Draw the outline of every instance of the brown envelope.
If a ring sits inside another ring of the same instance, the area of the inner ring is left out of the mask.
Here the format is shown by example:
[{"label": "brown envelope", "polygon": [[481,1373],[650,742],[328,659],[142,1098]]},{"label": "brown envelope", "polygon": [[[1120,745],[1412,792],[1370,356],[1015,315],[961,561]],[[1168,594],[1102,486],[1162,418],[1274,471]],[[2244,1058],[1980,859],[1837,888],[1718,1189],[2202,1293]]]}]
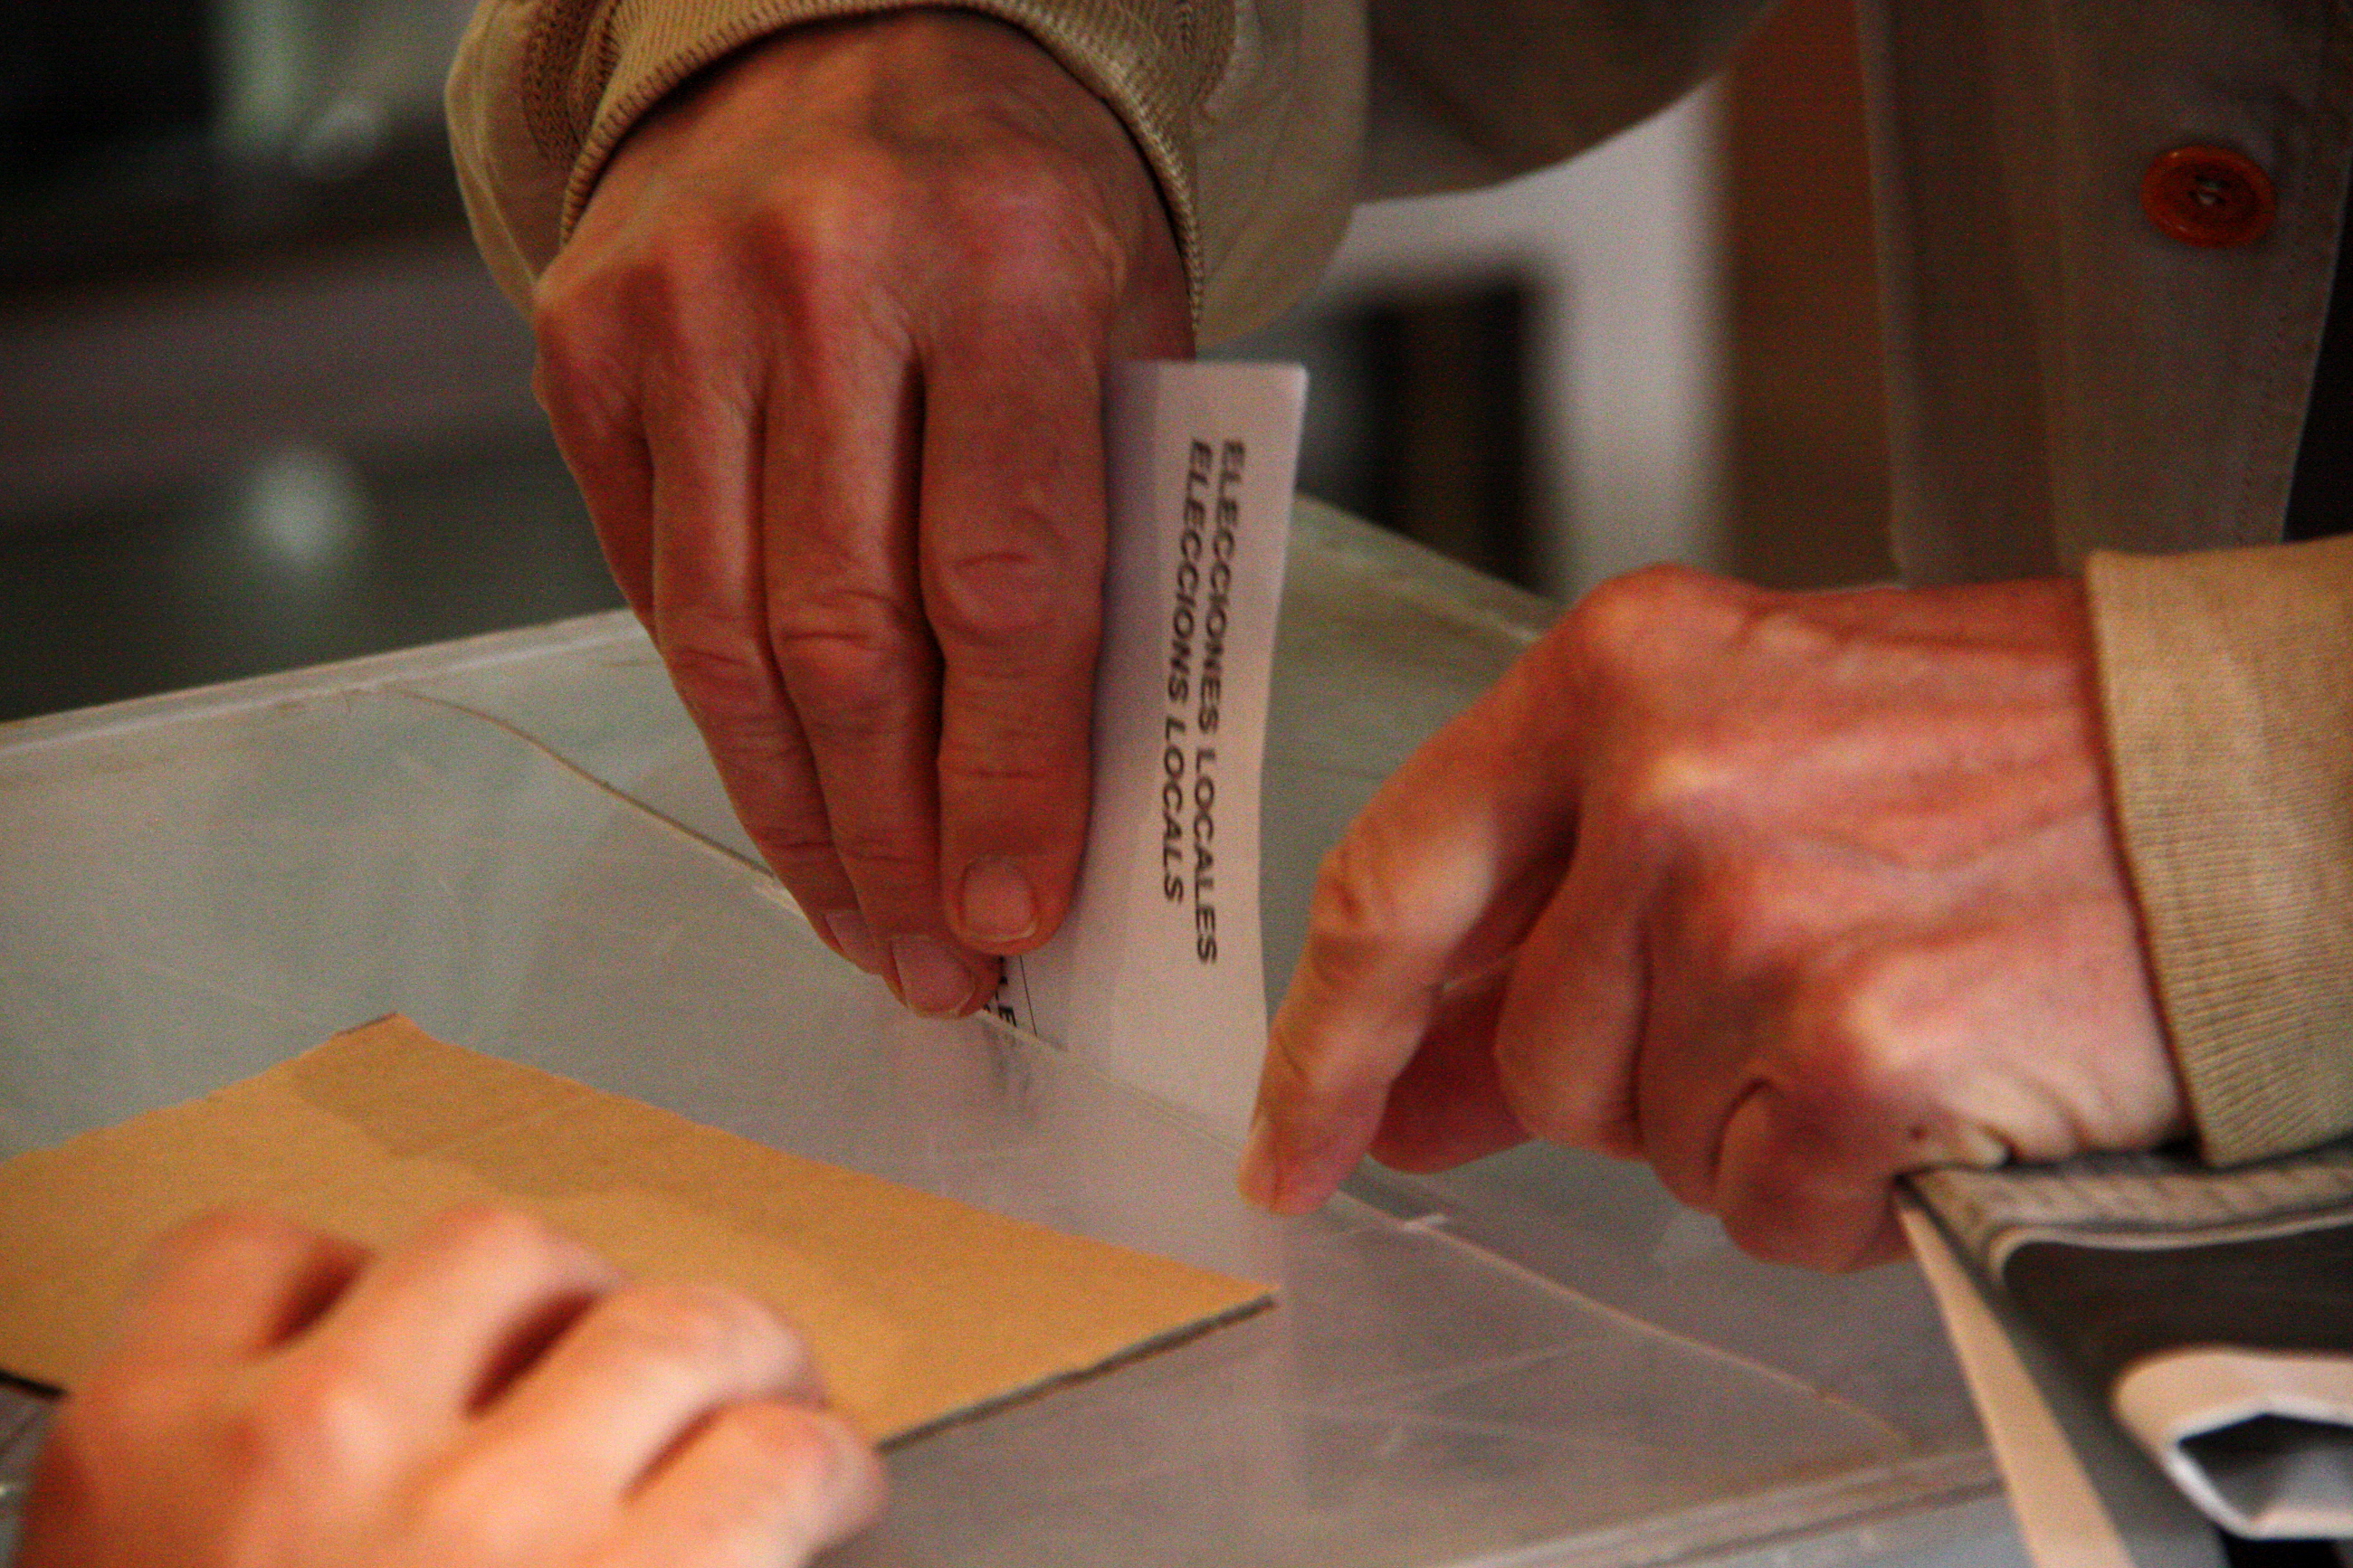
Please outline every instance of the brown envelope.
[{"label": "brown envelope", "polygon": [[525,1206],[638,1275],[723,1279],[768,1301],[805,1329],[835,1402],[872,1438],[901,1437],[1251,1310],[1270,1300],[1266,1288],[1135,1251],[1012,1220],[871,1176],[786,1154],[637,1101],[443,1043],[396,1016],[340,1036],[299,1058],[204,1098],[0,1164],[0,1368],[37,1383],[69,1387],[101,1353],[116,1300],[150,1240],[183,1218],[227,1204],[258,1204],[381,1247],[450,1204],[490,1200]]}]

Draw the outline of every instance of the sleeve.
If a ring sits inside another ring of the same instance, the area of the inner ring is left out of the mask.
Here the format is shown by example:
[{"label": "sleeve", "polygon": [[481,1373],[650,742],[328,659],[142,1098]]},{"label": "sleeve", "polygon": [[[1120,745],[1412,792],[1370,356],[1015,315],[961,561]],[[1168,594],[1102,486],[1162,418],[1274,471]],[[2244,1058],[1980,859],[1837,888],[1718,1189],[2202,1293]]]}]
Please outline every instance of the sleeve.
[{"label": "sleeve", "polygon": [[[1643,7],[1591,0],[1507,0],[1472,7],[1430,0],[1376,0],[1369,19],[1363,0],[952,0],[1024,28],[1123,117],[1159,182],[1187,263],[1201,337],[1214,342],[1263,323],[1307,289],[1336,245],[1361,185],[1369,96],[1381,126],[1407,128],[1375,140],[1392,153],[1376,184],[1379,194],[1499,178],[1566,157],[1669,103],[1719,60],[1769,0],[1700,0]],[[797,23],[895,9],[922,0],[482,0],[448,82],[448,107],[459,179],[481,247],[504,291],[521,306],[569,232],[607,159],[634,121],[687,78],[756,38]],[[1377,74],[1370,57],[1376,31],[1384,58]]]},{"label": "sleeve", "polygon": [[2158,557],[2095,554],[2087,568],[2124,848],[2142,910],[2157,987],[2203,1149],[2211,1162],[2228,1165],[2301,1149],[2353,1130],[2353,536],[2305,543]]},{"label": "sleeve", "polygon": [[1504,178],[1567,159],[1667,107],[1717,68],[1775,0],[1687,0],[1669,5],[1602,4],[1595,0],[1490,0],[1471,9],[1426,0],[1370,0],[1374,72],[1366,195],[1396,195]]},{"label": "sleeve", "polygon": [[[955,4],[1024,28],[1124,119],[1161,186],[1192,281],[1196,314],[1208,335],[1229,335],[1270,315],[1307,285],[1336,243],[1354,197],[1366,68],[1363,15],[1356,0],[955,0]],[[925,0],[483,0],[468,27],[447,86],[447,107],[459,179],[480,247],[503,290],[520,307],[570,232],[613,151],[638,119],[688,78],[756,39],[797,24],[910,7]]]}]

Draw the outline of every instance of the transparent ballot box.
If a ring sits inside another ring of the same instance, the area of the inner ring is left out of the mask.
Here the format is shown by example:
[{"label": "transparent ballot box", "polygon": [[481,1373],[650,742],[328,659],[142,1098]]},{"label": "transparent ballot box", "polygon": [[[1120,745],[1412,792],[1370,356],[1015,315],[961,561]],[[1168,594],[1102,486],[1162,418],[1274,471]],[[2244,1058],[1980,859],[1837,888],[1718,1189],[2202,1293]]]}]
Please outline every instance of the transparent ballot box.
[{"label": "transparent ballot box", "polygon": [[[14,1153],[220,1087],[380,1014],[399,1010],[442,1037],[639,1098],[743,1135],[1004,1213],[1277,1284],[1276,1310],[896,1449],[890,1514],[837,1560],[856,1564],[1388,1565],[2019,1562],[1990,1465],[1923,1284],[1907,1265],[1831,1279],[1753,1264],[1633,1165],[1531,1148],[1433,1178],[1366,1171],[1320,1215],[1278,1222],[1234,1196],[1235,1151],[1073,1059],[967,1023],[918,1021],[821,946],[756,859],[642,632],[620,614],[0,727],[0,1152]],[[1536,635],[1549,608],[1310,504],[1296,520],[1264,791],[1268,972],[1278,986],[1295,958],[1314,864],[1377,782]],[[20,1481],[38,1405],[19,1393],[0,1414],[0,1458]]]}]

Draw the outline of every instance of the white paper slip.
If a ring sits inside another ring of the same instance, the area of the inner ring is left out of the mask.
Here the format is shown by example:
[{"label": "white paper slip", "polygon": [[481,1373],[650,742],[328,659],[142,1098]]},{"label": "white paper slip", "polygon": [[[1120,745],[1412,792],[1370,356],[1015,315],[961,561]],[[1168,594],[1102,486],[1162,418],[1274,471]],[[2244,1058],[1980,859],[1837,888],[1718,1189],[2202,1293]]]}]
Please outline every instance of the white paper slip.
[{"label": "white paper slip", "polygon": [[2036,1568],[2226,1568],[2214,1531],[2101,1414],[2085,1389],[2011,1309],[1979,1286],[1931,1214],[1908,1196],[1897,1210],[1914,1255],[1927,1279],[2000,1469],[2024,1545]]},{"label": "white paper slip", "polygon": [[1307,376],[1299,366],[1155,362],[1116,368],[1105,413],[1110,538],[1092,735],[1095,785],[1086,848],[1071,915],[1050,943],[1008,963],[991,1014],[1171,1104],[1238,1144],[1245,1134],[1267,1028],[1259,907],[1260,772]]},{"label": "white paper slip", "polygon": [[[2002,1321],[2059,1358],[2071,1394],[2115,1418],[2095,1417],[2100,1441],[2120,1447],[2126,1436],[2209,1520],[2237,1535],[2274,1539],[2353,1538],[2353,1139],[2253,1164],[2218,1172],[2176,1152],[2092,1154],[2055,1165],[1915,1173],[1910,1184],[1987,1289],[2010,1314]],[[1999,1437],[2002,1415],[1989,1408],[1986,1421]]]}]

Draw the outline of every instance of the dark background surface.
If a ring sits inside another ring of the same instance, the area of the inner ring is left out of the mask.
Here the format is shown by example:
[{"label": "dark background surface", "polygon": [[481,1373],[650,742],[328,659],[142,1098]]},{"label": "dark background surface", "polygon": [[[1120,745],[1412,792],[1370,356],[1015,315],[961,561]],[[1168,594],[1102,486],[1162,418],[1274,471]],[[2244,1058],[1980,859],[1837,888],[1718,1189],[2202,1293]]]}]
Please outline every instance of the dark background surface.
[{"label": "dark background surface", "polygon": [[[471,255],[438,119],[438,76],[460,18],[455,0],[391,9],[363,0],[0,0],[0,718],[49,711],[618,605],[576,498],[530,398],[528,336]],[[1732,355],[1727,459],[1732,564],[1766,581],[1800,584],[1884,574],[1883,453],[1860,113],[1848,0],[1794,0],[1749,47],[1727,96],[1725,228]],[[1528,327],[1542,303],[1527,278],[1487,269],[1370,299],[1229,351],[1309,358],[1323,389],[1302,487],[1501,575],[1532,582],[1538,535],[1575,522],[1543,515]]]}]

